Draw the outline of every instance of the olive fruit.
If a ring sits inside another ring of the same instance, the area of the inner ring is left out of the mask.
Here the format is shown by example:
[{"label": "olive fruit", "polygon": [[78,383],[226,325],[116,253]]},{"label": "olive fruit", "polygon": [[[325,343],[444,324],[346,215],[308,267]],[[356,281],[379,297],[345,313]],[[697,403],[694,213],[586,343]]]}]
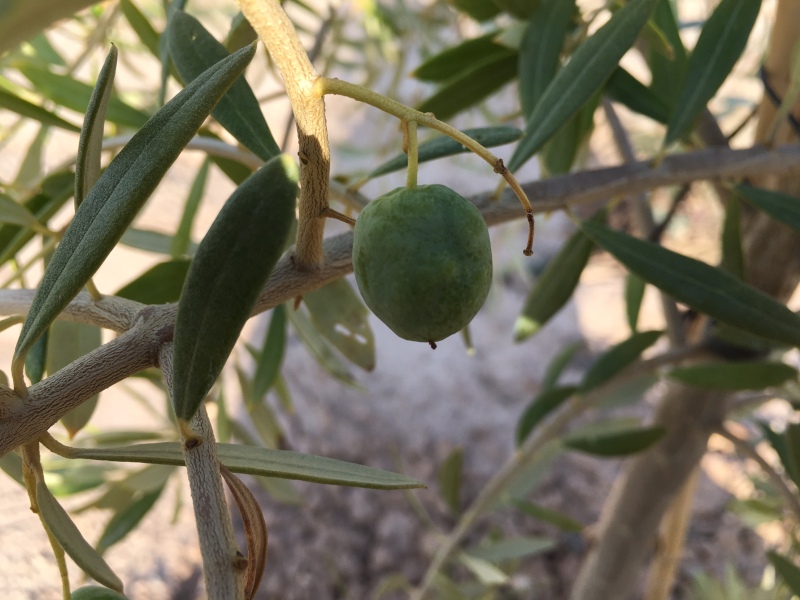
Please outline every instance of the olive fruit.
[{"label": "olive fruit", "polygon": [[486,223],[476,207],[454,191],[442,185],[428,185],[411,188],[399,188],[369,203],[359,215],[354,229],[353,262],[357,284],[364,300],[373,313],[400,337],[408,340],[435,343],[463,329],[477,313],[488,295],[492,277],[491,247]]}]

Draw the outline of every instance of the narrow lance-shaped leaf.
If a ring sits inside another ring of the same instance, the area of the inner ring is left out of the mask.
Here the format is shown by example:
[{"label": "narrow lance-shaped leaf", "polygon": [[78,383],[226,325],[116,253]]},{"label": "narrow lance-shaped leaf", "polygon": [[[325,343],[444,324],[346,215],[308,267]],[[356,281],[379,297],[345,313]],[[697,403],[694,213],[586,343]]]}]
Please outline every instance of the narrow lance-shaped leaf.
[{"label": "narrow lance-shaped leaf", "polygon": [[631,273],[626,276],[624,293],[626,308],[626,315],[628,324],[632,333],[636,333],[638,329],[638,323],[640,311],[644,296],[646,285],[642,279]]},{"label": "narrow lance-shaped leaf", "polygon": [[18,114],[21,116],[36,120],[45,125],[50,125],[74,132],[80,131],[80,128],[55,114],[37,105],[27,101],[15,95],[8,91],[0,89],[0,108],[8,110]]},{"label": "narrow lance-shaped leaf", "polygon": [[739,199],[732,194],[728,199],[725,208],[725,215],[722,234],[722,258],[720,266],[732,275],[740,279],[744,279],[745,268],[744,267],[744,257],[741,234],[741,208]]},{"label": "narrow lance-shaped leaf", "polygon": [[192,242],[191,235],[195,217],[199,208],[204,193],[209,170],[211,162],[210,159],[206,158],[200,168],[193,182],[188,194],[179,226],[172,240],[171,255],[176,258],[188,253],[189,248]]},{"label": "narrow lance-shaped leaf", "polygon": [[[424,488],[423,484],[407,476],[340,460],[288,451],[235,444],[218,444],[219,458],[232,472],[307,481],[318,483],[378,489],[401,489]],[[72,450],[72,457],[108,461],[134,462],[183,466],[184,462],[181,446],[177,441],[132,445],[119,448],[78,448]]]},{"label": "narrow lance-shaped leaf", "polygon": [[576,393],[577,388],[573,386],[567,387],[555,387],[543,390],[540,394],[536,396],[524,411],[517,425],[516,440],[518,446],[522,444],[537,425],[549,414],[569,398]]},{"label": "narrow lance-shaped leaf", "polygon": [[456,46],[447,49],[427,60],[413,72],[413,76],[420,80],[444,83],[474,69],[476,65],[482,62],[494,62],[499,58],[506,58],[516,55],[513,51],[494,41],[499,32],[495,31],[479,37],[468,40]]},{"label": "narrow lance-shaped leaf", "polygon": [[260,400],[274,384],[279,374],[285,350],[287,330],[286,308],[283,304],[274,308],[263,346],[257,361],[252,388],[253,397]]},{"label": "narrow lance-shaped leaf", "polygon": [[463,461],[464,457],[463,448],[457,446],[446,458],[443,462],[438,473],[438,481],[441,494],[453,514],[458,514],[461,506],[461,494],[463,470]]},{"label": "narrow lance-shaped leaf", "polygon": [[[523,132],[517,128],[505,126],[464,129],[462,132],[487,148],[494,147],[514,142],[522,137]],[[418,162],[420,163],[444,157],[470,152],[467,148],[458,142],[446,136],[439,136],[418,145]],[[366,178],[369,179],[407,168],[408,164],[408,156],[404,154],[399,154],[371,172]]]},{"label": "narrow lance-shaped leaf", "polygon": [[732,363],[699,364],[674,368],[666,374],[669,378],[691,385],[708,388],[726,390],[754,390],[781,385],[792,379],[797,379],[798,373],[796,369],[784,363],[770,362],[738,362]]},{"label": "narrow lance-shaped leaf", "polygon": [[[280,151],[270,131],[254,93],[245,79],[242,77],[233,83],[228,91],[212,112],[213,117],[240,142],[263,160],[267,160],[278,155]],[[188,82],[193,80],[208,68],[229,55],[225,47],[210,34],[197,19],[181,11],[177,11],[170,20],[167,31],[170,55],[182,79]]]},{"label": "narrow lance-shaped leaf", "polygon": [[375,349],[374,338],[369,322],[369,311],[355,292],[349,282],[344,279],[339,279],[304,296],[304,301],[310,313],[312,322],[319,332],[350,361],[365,370],[371,371],[375,364]]},{"label": "narrow lance-shaped leaf", "polygon": [[254,597],[260,585],[267,559],[268,531],[264,516],[259,504],[255,497],[246,485],[222,464],[220,470],[240,513],[245,533],[247,552],[247,563],[244,575],[244,599],[250,600]]},{"label": "narrow lance-shaped leaf", "polygon": [[736,187],[736,191],[747,201],[773,218],[800,232],[800,198],[788,194],[742,184]]},{"label": "narrow lance-shaped leaf", "polygon": [[592,241],[580,231],[576,231],[559,252],[549,263],[543,274],[539,277],[527,298],[521,314],[514,326],[514,340],[519,342],[538,332],[567,302],[571,297],[590,256],[593,245]]},{"label": "narrow lance-shaped leaf", "polygon": [[83,537],[67,513],[50,492],[42,480],[36,482],[36,499],[40,513],[47,527],[68,555],[74,560],[77,565],[98,582],[118,592],[122,592],[123,584],[109,566]]},{"label": "narrow lance-shaped leaf", "polygon": [[577,433],[569,435],[563,439],[564,445],[568,448],[599,456],[613,457],[629,455],[643,451],[659,440],[666,433],[663,427],[638,427],[586,433]]},{"label": "narrow lance-shaped leaf", "polygon": [[676,104],[668,125],[664,146],[667,146],[684,135],[697,117],[727,78],[744,49],[761,6],[761,0],[722,0],[704,26],[697,42],[688,60],[686,77],[682,93]]},{"label": "narrow lance-shaped leaf", "polygon": [[116,292],[116,296],[133,300],[146,304],[164,304],[178,301],[192,260],[179,258],[157,264]]},{"label": "narrow lance-shaped leaf", "polygon": [[[30,81],[37,93],[42,95],[65,107],[83,114],[91,97],[93,87],[66,75],[57,74],[33,64],[24,64],[19,67],[19,71]],[[144,126],[150,116],[145,113],[132,107],[121,100],[116,96],[112,96],[108,104],[106,117],[108,121],[124,126],[138,129]]]},{"label": "narrow lance-shaped leaf", "polygon": [[[684,86],[687,66],[687,54],[681,38],[676,17],[673,11],[672,0],[659,0],[654,11],[651,21],[664,35],[672,50],[672,59],[661,53],[654,47],[649,48],[647,54],[648,64],[652,74],[652,80],[649,88],[654,96],[665,103],[668,111],[674,108]],[[666,123],[669,115],[662,121]]]},{"label": "narrow lance-shaped leaf", "polygon": [[47,230],[30,211],[27,207],[18,203],[4,194],[0,193],[0,222],[5,223],[19,225],[29,228],[39,233],[47,233]]},{"label": "narrow lance-shaped leaf", "polygon": [[115,75],[118,53],[116,47],[112,45],[100,73],[96,84],[87,107],[78,147],[75,172],[75,191],[74,198],[76,207],[79,207],[83,200],[99,177],[101,172],[101,161],[102,141],[107,108],[112,92]]},{"label": "narrow lance-shaped leaf", "polygon": [[769,560],[793,594],[800,595],[800,569],[792,562],[785,557],[773,552],[768,552],[767,555]]},{"label": "narrow lance-shaped leaf", "polygon": [[558,72],[537,103],[527,121],[526,136],[517,147],[508,165],[509,169],[516,170],[536,153],[551,136],[590,99],[611,75],[622,57],[632,46],[654,7],[656,0],[632,0],[614,14],[610,20],[576,50],[567,64]]},{"label": "narrow lance-shaped leaf", "polygon": [[106,526],[97,544],[97,550],[101,555],[111,546],[125,538],[141,521],[152,508],[164,489],[163,485],[155,490],[142,494],[131,503],[115,513]]},{"label": "narrow lance-shaped leaf", "polygon": [[555,387],[564,371],[577,353],[585,347],[584,341],[578,341],[567,345],[561,349],[557,355],[551,360],[544,374],[540,383],[540,393]]},{"label": "narrow lance-shaped leaf", "polygon": [[517,63],[516,54],[498,56],[488,61],[478,63],[472,68],[447,81],[434,95],[427,99],[416,108],[422,112],[432,112],[440,119],[449,119],[460,112],[477,104],[513,80],[517,72]]},{"label": "narrow lance-shaped leaf", "polygon": [[642,83],[621,66],[617,68],[607,82],[605,88],[606,93],[614,100],[624,105],[631,110],[661,123],[667,123],[670,113],[670,107],[662,98]]},{"label": "narrow lance-shaped leaf", "polygon": [[159,35],[152,26],[149,19],[145,16],[131,0],[120,0],[120,7],[126,19],[145,47],[150,51],[152,55],[159,59]]},{"label": "narrow lance-shaped leaf", "polygon": [[258,295],[283,250],[294,216],[297,181],[296,167],[289,157],[280,156],[271,160],[241,185],[226,202],[199,247],[189,271],[178,307],[175,326],[173,404],[176,416],[185,421],[190,420],[221,371],[247,320]]},{"label": "narrow lance-shaped leaf", "polygon": [[544,0],[530,19],[519,53],[519,91],[523,114],[525,118],[529,117],[538,101],[558,70],[561,52],[570,22],[575,10],[575,0]]},{"label": "narrow lance-shaped leaf", "polygon": [[609,380],[640,357],[642,353],[656,342],[663,333],[662,331],[646,331],[633,334],[627,339],[610,348],[596,360],[584,377],[580,387],[580,392],[585,393],[595,388]]},{"label": "narrow lance-shaped leaf", "polygon": [[473,557],[482,559],[497,564],[538,554],[552,550],[557,545],[553,540],[543,537],[513,537],[486,544],[467,550],[468,554]]},{"label": "narrow lance-shaped leaf", "polygon": [[82,288],[85,283],[96,271],[111,251],[168,169],[197,130],[228,87],[244,69],[255,53],[255,47],[251,46],[234,54],[205,72],[168,103],[140,130],[111,163],[84,200],[56,250],[36,293],[15,350],[15,362],[25,355],[32,344]]},{"label": "narrow lance-shaped leaf", "polygon": [[600,246],[610,253],[631,271],[679,301],[720,321],[766,338],[784,342],[794,346],[800,345],[800,317],[768,295],[742,282],[724,271],[656,245],[610,229],[598,223],[583,221],[580,227]]}]

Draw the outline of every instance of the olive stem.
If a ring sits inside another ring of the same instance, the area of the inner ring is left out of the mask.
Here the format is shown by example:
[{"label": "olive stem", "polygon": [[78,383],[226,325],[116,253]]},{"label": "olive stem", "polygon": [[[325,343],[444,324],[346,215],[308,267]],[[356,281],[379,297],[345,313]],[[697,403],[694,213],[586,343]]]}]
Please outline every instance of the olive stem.
[{"label": "olive stem", "polygon": [[323,211],[323,215],[329,218],[335,219],[345,223],[351,226],[355,226],[356,220],[329,207]]},{"label": "olive stem", "polygon": [[417,125],[415,121],[404,120],[402,123],[403,133],[403,149],[408,157],[407,176],[406,187],[411,190],[417,186],[418,168],[419,163],[418,158],[418,148]]},{"label": "olive stem", "polygon": [[[413,122],[437,130],[458,142],[490,164],[495,172],[503,176],[520,201],[528,217],[529,227],[529,240],[524,252],[526,256],[532,255],[532,246],[534,231],[532,206],[526,194],[514,176],[505,166],[502,161],[482,145],[466,134],[439,120],[431,113],[423,113],[362,86],[334,78],[320,77],[314,82],[313,91],[317,96],[322,97],[327,94],[342,95],[375,107],[404,121]],[[411,166],[411,157],[409,157],[409,169]]]}]

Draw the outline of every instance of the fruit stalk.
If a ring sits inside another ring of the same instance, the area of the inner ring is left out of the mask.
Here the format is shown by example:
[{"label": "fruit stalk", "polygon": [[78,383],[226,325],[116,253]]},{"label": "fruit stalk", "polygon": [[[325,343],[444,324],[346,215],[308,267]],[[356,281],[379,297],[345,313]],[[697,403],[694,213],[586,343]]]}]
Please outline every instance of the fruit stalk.
[{"label": "fruit stalk", "polygon": [[520,201],[526,213],[529,226],[528,242],[524,251],[525,256],[531,256],[534,233],[533,211],[528,197],[514,176],[505,166],[502,160],[472,138],[451,126],[439,120],[431,113],[423,113],[361,86],[334,78],[320,77],[314,82],[313,92],[321,98],[327,94],[342,95],[370,105],[407,122],[411,121],[438,131],[457,141],[490,164],[495,172],[503,176]]}]

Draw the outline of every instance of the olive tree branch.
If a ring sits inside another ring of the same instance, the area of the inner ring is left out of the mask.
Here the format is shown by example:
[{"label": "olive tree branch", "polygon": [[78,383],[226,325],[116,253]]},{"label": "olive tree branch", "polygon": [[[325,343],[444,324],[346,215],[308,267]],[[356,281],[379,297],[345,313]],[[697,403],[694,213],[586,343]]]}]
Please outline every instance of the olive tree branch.
[{"label": "olive tree branch", "polygon": [[[193,436],[183,438],[181,446],[183,452],[191,493],[204,570],[204,576],[209,600],[238,600],[244,597],[244,568],[246,561],[238,550],[234,536],[230,512],[225,498],[213,430],[204,405],[201,405],[189,423]],[[159,365],[162,370],[171,397],[173,381],[173,342],[161,344],[159,355]]]},{"label": "olive tree branch", "polygon": [[313,85],[318,76],[304,49],[290,20],[277,0],[239,0],[240,8],[267,48],[283,80],[297,124],[300,166],[300,195],[298,228],[295,260],[306,270],[321,267],[323,256],[322,246],[325,218],[323,214],[328,205],[328,186],[330,171],[330,152],[326,121],[324,100],[313,93]]}]

